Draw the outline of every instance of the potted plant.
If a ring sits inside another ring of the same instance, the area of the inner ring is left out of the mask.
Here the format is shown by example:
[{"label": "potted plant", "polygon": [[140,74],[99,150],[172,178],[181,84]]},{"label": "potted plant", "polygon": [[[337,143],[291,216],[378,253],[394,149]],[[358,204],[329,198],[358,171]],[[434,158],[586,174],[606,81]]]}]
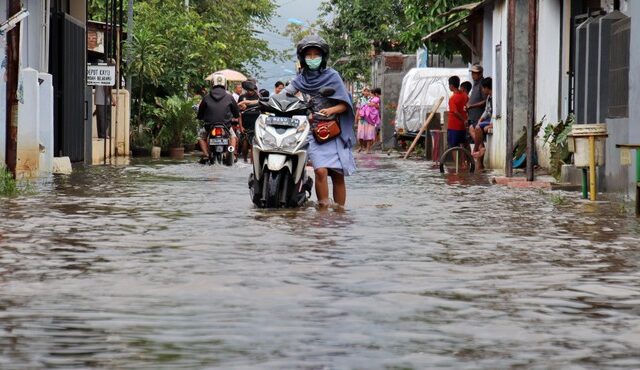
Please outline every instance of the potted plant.
[{"label": "potted plant", "polygon": [[195,115],[192,108],[194,102],[190,99],[185,98],[175,95],[163,99],[158,99],[157,101],[159,108],[158,116],[162,123],[161,133],[165,137],[168,144],[169,154],[172,159],[180,159],[184,158],[184,145],[183,145],[185,133],[189,130],[195,130],[197,126]]}]

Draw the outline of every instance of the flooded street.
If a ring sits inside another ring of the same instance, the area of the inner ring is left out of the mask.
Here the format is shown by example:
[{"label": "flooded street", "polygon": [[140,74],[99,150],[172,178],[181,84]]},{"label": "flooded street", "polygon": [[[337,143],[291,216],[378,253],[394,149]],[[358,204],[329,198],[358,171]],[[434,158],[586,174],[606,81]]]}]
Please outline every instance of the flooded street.
[{"label": "flooded street", "polygon": [[628,203],[589,203],[578,199],[578,194],[509,189],[490,185],[486,175],[470,179],[446,177],[423,162],[405,161],[386,155],[358,156],[359,172],[348,180],[347,211],[319,211],[312,204],[301,210],[257,210],[252,207],[246,186],[251,167],[241,163],[234,168],[206,167],[194,163],[134,161],[130,166],[77,169],[71,176],[59,176],[32,195],[0,200],[0,368],[223,369],[333,369],[516,368],[553,369],[640,368],[640,225]]}]

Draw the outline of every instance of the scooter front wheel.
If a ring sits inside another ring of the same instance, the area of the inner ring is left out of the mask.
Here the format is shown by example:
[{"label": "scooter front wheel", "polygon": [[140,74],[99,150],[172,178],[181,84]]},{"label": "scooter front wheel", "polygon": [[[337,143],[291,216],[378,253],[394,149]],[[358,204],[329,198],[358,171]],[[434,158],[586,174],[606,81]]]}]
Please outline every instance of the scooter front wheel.
[{"label": "scooter front wheel", "polygon": [[264,173],[265,188],[264,199],[266,200],[265,204],[266,208],[277,208],[281,206],[280,201],[282,188],[283,178],[283,172],[280,171],[276,172],[269,172]]}]

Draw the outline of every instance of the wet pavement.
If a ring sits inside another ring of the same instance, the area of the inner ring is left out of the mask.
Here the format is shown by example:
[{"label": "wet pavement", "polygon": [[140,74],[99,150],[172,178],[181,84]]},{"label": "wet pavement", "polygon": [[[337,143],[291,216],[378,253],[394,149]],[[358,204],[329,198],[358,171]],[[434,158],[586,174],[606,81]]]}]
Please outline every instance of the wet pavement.
[{"label": "wet pavement", "polygon": [[256,210],[251,205],[246,184],[250,167],[242,163],[232,169],[181,162],[135,160],[130,166],[83,168],[39,186],[38,194],[0,200],[0,369],[44,368],[175,369],[225,368],[256,369],[347,369],[504,368],[561,369],[640,368],[640,226],[630,205],[615,201],[591,203],[580,200],[577,193],[509,189],[490,185],[486,176],[444,176],[424,162],[408,161],[385,155],[358,156],[359,173],[348,179],[348,202],[346,211],[320,211],[312,204],[300,210]]}]

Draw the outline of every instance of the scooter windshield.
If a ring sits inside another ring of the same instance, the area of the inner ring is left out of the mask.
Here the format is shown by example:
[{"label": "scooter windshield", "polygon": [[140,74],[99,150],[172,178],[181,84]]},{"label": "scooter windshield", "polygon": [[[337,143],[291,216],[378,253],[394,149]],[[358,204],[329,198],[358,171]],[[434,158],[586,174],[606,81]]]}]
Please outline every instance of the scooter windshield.
[{"label": "scooter windshield", "polygon": [[296,115],[305,114],[308,107],[306,103],[298,98],[294,96],[289,96],[283,93],[281,94],[273,95],[270,97],[268,102],[261,102],[265,107],[267,111],[280,115],[284,115],[289,116]]}]

